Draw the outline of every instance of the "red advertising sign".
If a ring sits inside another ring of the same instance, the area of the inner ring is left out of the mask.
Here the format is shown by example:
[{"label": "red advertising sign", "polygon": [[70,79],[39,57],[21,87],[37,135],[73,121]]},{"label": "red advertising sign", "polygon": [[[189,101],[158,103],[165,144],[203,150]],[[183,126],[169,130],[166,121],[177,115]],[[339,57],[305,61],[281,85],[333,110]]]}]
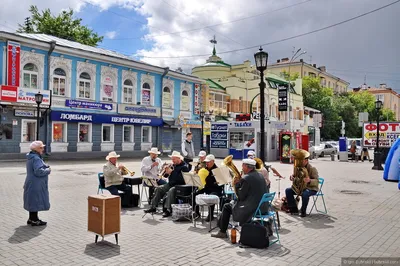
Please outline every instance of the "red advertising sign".
[{"label": "red advertising sign", "polygon": [[17,93],[18,87],[13,86],[9,86],[3,85],[1,88],[0,99],[3,101],[13,102],[17,102]]},{"label": "red advertising sign", "polygon": [[20,44],[15,42],[8,41],[7,46],[7,85],[14,86],[18,87],[20,82],[20,57],[21,51]]},{"label": "red advertising sign", "polygon": [[[379,126],[379,147],[391,147],[400,135],[400,122],[381,122]],[[368,147],[375,147],[377,138],[377,123],[364,123],[363,130],[363,146]]]},{"label": "red advertising sign", "polygon": [[199,84],[195,84],[195,90],[194,109],[194,113],[196,114],[200,114],[200,103],[199,98],[200,90],[200,86]]}]

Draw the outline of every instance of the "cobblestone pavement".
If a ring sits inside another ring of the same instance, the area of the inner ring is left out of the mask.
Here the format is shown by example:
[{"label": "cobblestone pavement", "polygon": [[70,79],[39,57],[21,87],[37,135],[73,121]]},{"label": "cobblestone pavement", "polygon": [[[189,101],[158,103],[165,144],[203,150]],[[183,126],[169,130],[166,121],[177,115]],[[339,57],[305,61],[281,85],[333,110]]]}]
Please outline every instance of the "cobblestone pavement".
[{"label": "cobblestone pavement", "polygon": [[[314,213],[305,218],[281,214],[281,244],[275,244],[267,249],[261,250],[248,248],[244,249],[223,240],[211,238],[208,232],[208,223],[197,223],[196,229],[191,222],[174,222],[156,215],[154,220],[149,215],[142,219],[143,209],[135,208],[123,211],[119,241],[119,246],[115,245],[113,236],[106,237],[104,241],[94,245],[94,234],[87,231],[87,196],[97,193],[97,172],[101,171],[104,161],[79,162],[51,162],[52,173],[49,179],[51,206],[51,211],[39,213],[40,218],[48,222],[47,227],[32,227],[26,225],[27,213],[23,208],[22,195],[25,176],[25,164],[21,162],[0,163],[0,211],[1,217],[0,238],[0,265],[101,265],[273,265],[340,265],[341,257],[394,257],[400,255],[400,192],[397,188],[397,184],[383,181],[381,172],[371,170],[372,163],[354,163],[332,162],[326,158],[312,161],[325,181],[324,189],[328,215]],[[289,176],[293,166],[272,163],[284,176]],[[131,170],[139,172],[140,161],[124,163]],[[281,181],[280,187],[283,195],[285,187],[291,186],[288,178]],[[278,191],[278,182],[273,180],[271,191]]]}]

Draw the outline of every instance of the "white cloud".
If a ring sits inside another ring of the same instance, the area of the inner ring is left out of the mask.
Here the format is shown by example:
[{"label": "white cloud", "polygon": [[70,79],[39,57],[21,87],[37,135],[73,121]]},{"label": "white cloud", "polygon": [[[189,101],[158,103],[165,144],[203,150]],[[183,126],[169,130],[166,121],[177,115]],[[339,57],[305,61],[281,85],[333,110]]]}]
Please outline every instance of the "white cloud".
[{"label": "white cloud", "polygon": [[113,39],[117,36],[117,32],[115,31],[108,31],[104,34],[105,36],[105,37],[109,39]]}]

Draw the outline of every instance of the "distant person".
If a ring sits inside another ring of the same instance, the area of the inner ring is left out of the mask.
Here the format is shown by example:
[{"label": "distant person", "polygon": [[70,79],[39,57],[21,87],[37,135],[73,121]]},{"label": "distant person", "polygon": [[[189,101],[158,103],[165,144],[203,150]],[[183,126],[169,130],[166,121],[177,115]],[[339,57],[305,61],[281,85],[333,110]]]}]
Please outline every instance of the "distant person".
[{"label": "distant person", "polygon": [[45,146],[42,141],[35,141],[30,144],[30,152],[26,155],[27,157],[26,167],[27,173],[26,179],[24,185],[24,192],[23,197],[24,205],[24,209],[29,212],[29,217],[27,224],[34,226],[43,226],[47,224],[47,222],[43,221],[38,218],[38,211],[46,211],[50,209],[49,195],[48,186],[48,177],[51,172],[51,168],[43,162],[42,156]]},{"label": "distant person", "polygon": [[361,159],[363,163],[366,158],[367,158],[369,162],[370,161],[371,162],[372,160],[370,158],[369,152],[367,147],[363,147],[362,152],[362,154]]},{"label": "distant person", "polygon": [[356,142],[354,139],[351,144],[350,151],[351,155],[351,159],[353,160],[354,163],[356,160],[356,153],[357,147]]},{"label": "distant person", "polygon": [[192,167],[193,166],[189,163],[193,162],[193,159],[195,155],[194,146],[193,142],[192,141],[192,137],[193,137],[191,132],[188,132],[186,135],[186,139],[183,141],[181,146],[182,154],[184,158],[184,162],[188,165],[190,171]]}]

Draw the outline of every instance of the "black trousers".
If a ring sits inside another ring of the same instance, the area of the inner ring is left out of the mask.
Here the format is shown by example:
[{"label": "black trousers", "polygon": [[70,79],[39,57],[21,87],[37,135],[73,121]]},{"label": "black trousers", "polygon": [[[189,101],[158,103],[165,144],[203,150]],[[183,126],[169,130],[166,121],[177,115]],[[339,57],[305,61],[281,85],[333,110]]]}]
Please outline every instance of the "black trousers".
[{"label": "black trousers", "polygon": [[38,212],[29,212],[29,220],[33,221],[37,221],[39,220],[38,216]]},{"label": "black trousers", "polygon": [[229,225],[230,217],[233,213],[233,204],[229,203],[227,203],[223,205],[221,217],[220,215],[218,222],[218,226],[220,229],[220,231],[225,233],[227,230]]}]

